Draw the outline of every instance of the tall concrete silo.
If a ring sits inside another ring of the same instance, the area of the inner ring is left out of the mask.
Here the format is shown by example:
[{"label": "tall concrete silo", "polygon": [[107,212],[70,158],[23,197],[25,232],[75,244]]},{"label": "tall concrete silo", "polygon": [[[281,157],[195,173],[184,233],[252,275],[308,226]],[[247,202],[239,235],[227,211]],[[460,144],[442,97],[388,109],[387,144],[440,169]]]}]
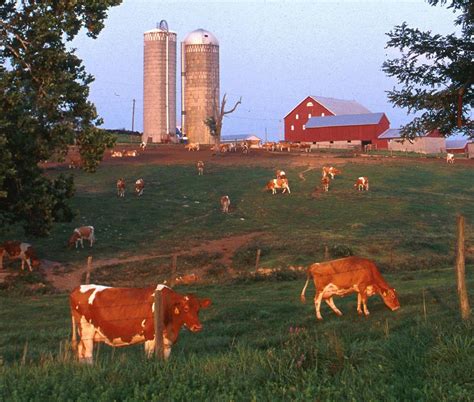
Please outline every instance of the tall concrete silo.
[{"label": "tall concrete silo", "polygon": [[177,61],[176,57],[177,47],[177,36],[175,32],[169,31],[166,21],[160,21],[159,28],[148,31],[144,33],[144,78],[143,111],[143,141],[162,142],[166,142],[174,139],[176,132],[176,69]]},{"label": "tall concrete silo", "polygon": [[203,29],[198,29],[188,34],[185,38],[181,45],[182,93],[182,127],[190,142],[197,142],[201,144],[210,144],[214,143],[214,138],[210,135],[208,127],[204,124],[204,120],[209,117],[214,115],[215,110],[219,107],[219,43],[216,37],[211,33]]}]

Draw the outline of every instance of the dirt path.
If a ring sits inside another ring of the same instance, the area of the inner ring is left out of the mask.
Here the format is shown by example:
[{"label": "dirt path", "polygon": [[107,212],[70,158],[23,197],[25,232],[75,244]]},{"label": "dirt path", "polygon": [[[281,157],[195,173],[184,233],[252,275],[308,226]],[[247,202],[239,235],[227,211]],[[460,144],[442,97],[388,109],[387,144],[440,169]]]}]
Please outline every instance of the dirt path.
[{"label": "dirt path", "polygon": [[[263,233],[252,233],[248,234],[235,236],[209,241],[197,246],[171,254],[142,255],[125,258],[116,258],[94,260],[92,270],[109,266],[127,263],[137,263],[143,261],[164,257],[170,257],[174,255],[180,256],[185,255],[194,255],[202,252],[213,253],[220,253],[223,255],[218,261],[230,268],[232,262],[232,258],[236,250],[243,246],[256,237]],[[88,268],[84,264],[73,266],[73,272],[62,273],[56,274],[53,269],[45,269],[47,279],[55,288],[61,291],[69,291],[80,284],[82,277]]]},{"label": "dirt path", "polygon": [[303,171],[298,174],[298,176],[302,181],[306,181],[306,178],[304,177],[304,173],[306,173],[317,168],[316,166],[312,166],[314,167],[310,167]]}]

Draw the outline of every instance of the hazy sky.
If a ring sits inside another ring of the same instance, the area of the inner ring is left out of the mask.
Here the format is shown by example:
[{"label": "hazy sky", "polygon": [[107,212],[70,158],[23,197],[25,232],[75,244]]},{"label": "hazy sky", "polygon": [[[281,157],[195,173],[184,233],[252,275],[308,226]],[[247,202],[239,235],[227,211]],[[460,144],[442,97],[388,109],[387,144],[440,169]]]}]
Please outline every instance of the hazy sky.
[{"label": "hazy sky", "polygon": [[[189,32],[201,27],[213,33],[220,41],[220,81],[221,95],[228,93],[230,107],[242,95],[242,105],[224,120],[223,134],[255,134],[263,138],[268,132],[268,139],[283,139],[283,117],[307,95],[313,95],[356,100],[373,112],[385,112],[394,128],[411,120],[404,110],[394,108],[388,103],[386,92],[397,83],[381,71],[383,61],[397,54],[385,48],[387,33],[396,25],[406,21],[410,26],[443,34],[455,31],[454,23],[455,15],[444,7],[432,7],[423,0],[399,1],[395,0],[359,1],[282,1],[202,1],[124,0],[122,5],[111,9],[104,29],[96,41],[82,35],[73,42],[88,71],[97,78],[91,89],[91,98],[105,122],[104,128],[132,128],[132,100],[136,98],[135,117],[135,130],[143,130],[143,33],[155,27],[163,18],[178,37],[178,72],[180,71],[179,44]],[[178,76],[177,121],[180,125],[180,81]]]}]

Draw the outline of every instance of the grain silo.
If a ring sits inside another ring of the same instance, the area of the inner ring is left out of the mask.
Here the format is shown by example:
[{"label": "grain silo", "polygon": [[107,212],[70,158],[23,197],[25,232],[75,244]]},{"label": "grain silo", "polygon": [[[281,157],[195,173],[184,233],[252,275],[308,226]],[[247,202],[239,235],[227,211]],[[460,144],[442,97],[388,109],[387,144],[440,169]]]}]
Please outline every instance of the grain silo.
[{"label": "grain silo", "polygon": [[204,123],[205,119],[214,115],[215,110],[219,107],[219,42],[213,34],[203,29],[198,29],[188,34],[185,38],[181,45],[182,91],[182,127],[190,142],[197,142],[201,144],[209,144],[214,143],[214,138],[210,135],[209,130]]},{"label": "grain silo", "polygon": [[177,36],[175,32],[169,31],[166,21],[162,20],[157,28],[144,33],[144,74],[143,117],[143,141],[160,142],[164,142],[173,141],[176,137],[176,54]]}]

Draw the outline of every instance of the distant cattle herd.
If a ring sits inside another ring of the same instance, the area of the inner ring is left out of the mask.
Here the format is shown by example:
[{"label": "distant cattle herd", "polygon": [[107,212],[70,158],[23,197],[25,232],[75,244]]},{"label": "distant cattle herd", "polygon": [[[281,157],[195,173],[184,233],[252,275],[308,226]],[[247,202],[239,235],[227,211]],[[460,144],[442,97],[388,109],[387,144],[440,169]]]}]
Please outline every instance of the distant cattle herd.
[{"label": "distant cattle herd", "polygon": [[[147,355],[151,355],[155,342],[153,328],[154,294],[159,291],[166,295],[165,311],[165,326],[163,337],[166,358],[168,357],[172,346],[177,340],[180,327],[185,326],[195,333],[202,329],[198,316],[199,308],[207,308],[212,302],[208,299],[199,299],[191,295],[181,295],[164,285],[143,289],[112,288],[96,285],[84,285],[75,289],[70,296],[70,304],[73,327],[72,345],[80,361],[92,363],[93,342],[104,342],[112,346],[123,346],[144,342]],[[333,261],[312,264],[307,270],[307,280],[301,293],[301,300],[305,301],[305,292],[310,280],[314,281],[316,292],[314,299],[317,319],[322,320],[320,308],[323,299],[337,315],[343,315],[333,302],[333,296],[344,296],[350,293],[357,293],[357,313],[368,315],[367,298],[377,293],[391,310],[397,310],[400,306],[395,290],[388,285],[372,261],[356,256]],[[0,245],[0,268],[3,268],[3,258],[21,259],[21,269],[24,270],[26,265],[30,271],[39,266],[40,262],[31,244],[18,241],[7,241]],[[91,226],[82,226],[74,229],[68,241],[68,247],[84,247],[83,241],[87,240],[92,248],[95,241],[95,228]],[[277,170],[274,177],[264,187],[274,195],[279,190],[283,193],[291,194],[289,180],[284,170]],[[333,166],[323,166],[321,173],[321,190],[328,193],[331,181],[343,171]],[[262,148],[272,151],[289,151],[294,147],[309,153],[310,145],[281,143],[265,143]],[[250,145],[244,142],[240,144],[224,144],[214,147],[214,151],[249,153]],[[356,179],[354,186],[358,191],[369,191],[369,177],[361,176]],[[123,177],[116,180],[116,189],[117,197],[124,198],[126,194],[126,182]],[[222,195],[220,199],[220,210],[225,214],[230,212],[231,201],[229,195]],[[112,151],[111,158],[139,156],[138,150],[124,151]],[[134,183],[135,194],[138,198],[144,194],[145,180],[139,177]],[[176,282],[180,284],[194,283],[198,278],[195,274],[179,277]],[[197,176],[204,176],[205,161],[200,160],[196,162]],[[190,143],[185,146],[188,151],[198,152],[201,148],[198,143]],[[104,305],[110,310],[114,305],[114,315],[104,316]],[[446,162],[450,164],[454,163],[454,154],[448,154]],[[147,144],[143,143],[139,145],[141,152],[145,151]],[[76,329],[81,339],[77,341]]]}]

